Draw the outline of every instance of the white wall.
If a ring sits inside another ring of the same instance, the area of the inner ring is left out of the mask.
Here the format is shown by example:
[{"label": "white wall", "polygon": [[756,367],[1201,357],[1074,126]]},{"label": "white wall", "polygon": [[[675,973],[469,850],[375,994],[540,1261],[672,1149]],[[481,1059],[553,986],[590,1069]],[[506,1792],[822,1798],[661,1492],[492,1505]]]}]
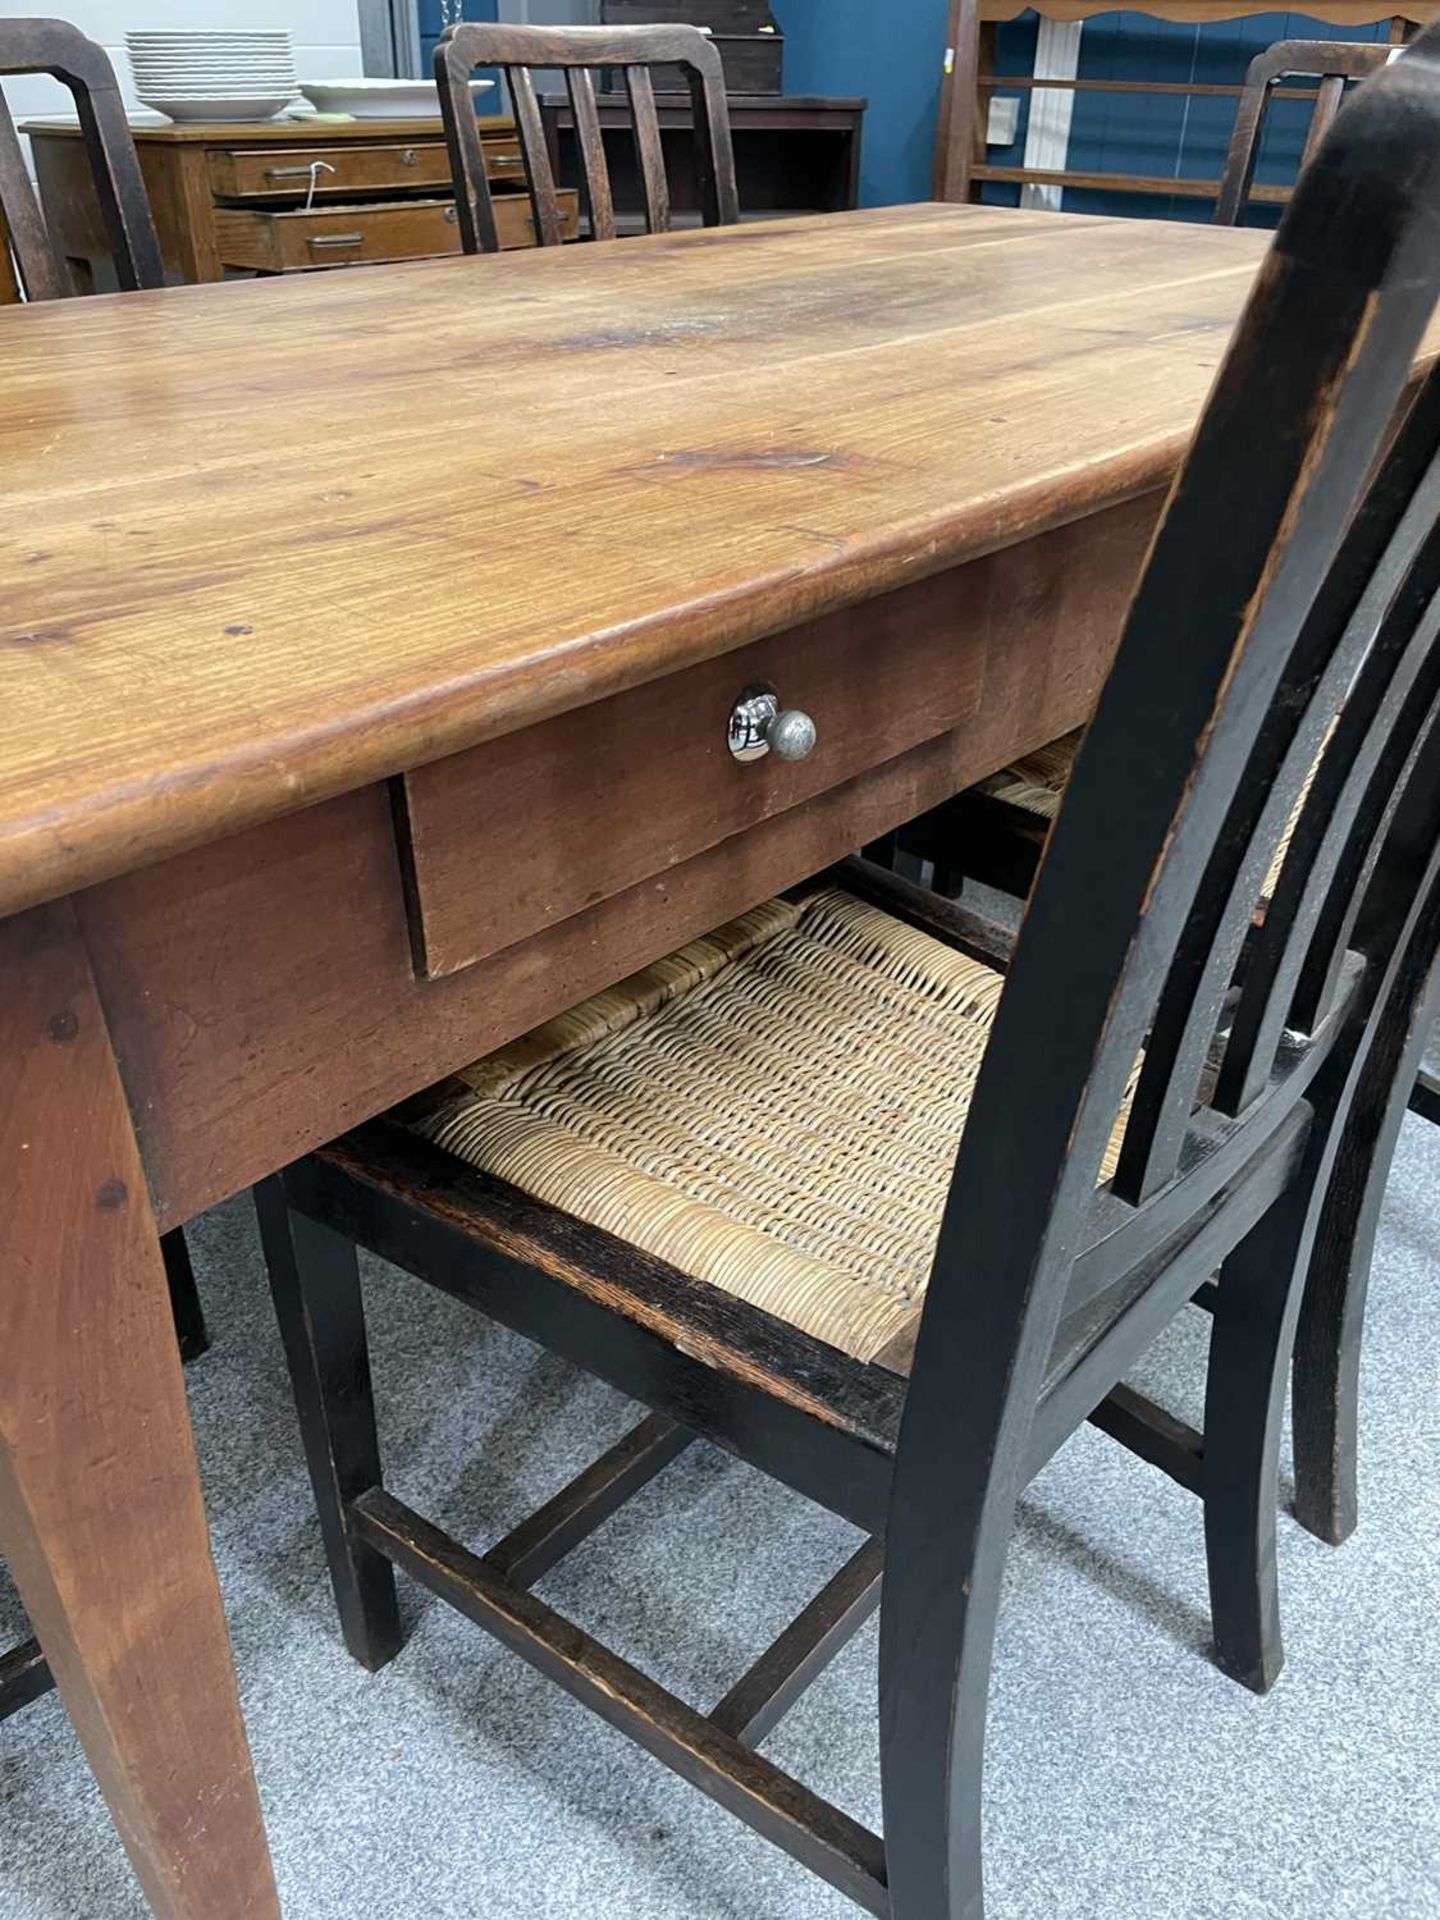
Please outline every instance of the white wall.
[{"label": "white wall", "polygon": [[[356,0],[0,0],[0,18],[48,15],[65,18],[106,47],[137,119],[146,115],[134,100],[124,42],[126,29],[163,28],[289,27],[300,78],[351,77],[362,73]],[[4,81],[5,96],[16,119],[72,116],[69,92],[46,77],[21,76]]]}]

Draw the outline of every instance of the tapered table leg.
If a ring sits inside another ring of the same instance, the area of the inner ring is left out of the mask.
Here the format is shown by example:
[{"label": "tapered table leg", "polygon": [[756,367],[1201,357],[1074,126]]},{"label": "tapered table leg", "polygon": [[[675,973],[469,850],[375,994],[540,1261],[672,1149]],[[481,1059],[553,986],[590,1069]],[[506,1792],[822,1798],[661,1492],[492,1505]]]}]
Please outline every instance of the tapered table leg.
[{"label": "tapered table leg", "polygon": [[238,1700],[203,1508],[164,1265],[134,1132],[73,912],[62,904],[0,922],[0,1506],[0,1545],[149,1902],[161,1920],[278,1920],[279,1909]]}]

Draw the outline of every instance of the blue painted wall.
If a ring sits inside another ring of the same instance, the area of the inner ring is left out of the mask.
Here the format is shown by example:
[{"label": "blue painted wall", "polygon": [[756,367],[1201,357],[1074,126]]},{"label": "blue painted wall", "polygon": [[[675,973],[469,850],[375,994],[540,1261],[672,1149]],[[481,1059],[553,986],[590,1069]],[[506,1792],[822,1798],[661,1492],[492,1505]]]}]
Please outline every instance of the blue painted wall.
[{"label": "blue painted wall", "polygon": [[786,36],[786,92],[868,96],[870,100],[862,157],[862,203],[895,204],[930,198],[943,55],[949,12],[947,0],[773,0],[776,17]]},{"label": "blue painted wall", "polygon": [[[427,75],[431,72],[434,47],[441,34],[441,0],[418,0],[418,7],[422,56],[422,69]],[[463,18],[472,21],[494,21],[498,18],[496,0],[466,0]]]}]

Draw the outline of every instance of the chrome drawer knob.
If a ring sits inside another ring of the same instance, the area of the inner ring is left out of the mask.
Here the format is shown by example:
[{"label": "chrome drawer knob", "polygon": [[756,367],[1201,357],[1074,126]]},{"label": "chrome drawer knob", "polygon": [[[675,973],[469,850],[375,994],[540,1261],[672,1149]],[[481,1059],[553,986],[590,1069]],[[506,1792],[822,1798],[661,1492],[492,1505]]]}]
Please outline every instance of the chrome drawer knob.
[{"label": "chrome drawer knob", "polygon": [[799,710],[781,710],[770,723],[766,737],[771,750],[781,759],[787,761],[802,761],[812,753],[817,743],[817,730],[813,718],[806,712]]},{"label": "chrome drawer knob", "polygon": [[815,723],[809,714],[799,710],[781,708],[778,695],[770,688],[754,688],[747,691],[732,710],[728,730],[728,743],[733,756],[742,763],[758,760],[773,751],[778,758],[787,761],[804,761],[814,750],[818,739]]}]

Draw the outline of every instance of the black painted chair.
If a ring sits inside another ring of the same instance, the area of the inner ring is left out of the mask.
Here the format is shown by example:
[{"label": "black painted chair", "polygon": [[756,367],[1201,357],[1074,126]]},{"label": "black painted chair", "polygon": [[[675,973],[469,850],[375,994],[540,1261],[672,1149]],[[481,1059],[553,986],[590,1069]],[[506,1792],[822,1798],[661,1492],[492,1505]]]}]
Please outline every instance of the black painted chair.
[{"label": "black painted chair", "polygon": [[[65,21],[50,19],[0,19],[0,76],[47,73],[64,84],[74,98],[100,210],[122,291],[163,285],[161,257],[140,168],[113,68],[104,50]],[[72,291],[68,271],[52,247],[10,111],[0,96],[0,253],[0,284],[30,300],[60,297]]]},{"label": "black painted chair", "polygon": [[552,156],[533,79],[533,69],[559,69],[564,73],[573,115],[590,239],[614,240],[618,229],[592,73],[604,69],[625,75],[646,232],[669,231],[671,208],[652,73],[655,68],[677,68],[688,87],[693,105],[695,177],[705,225],[733,224],[739,217],[737,183],[723,69],[713,41],[696,27],[684,25],[569,27],[464,24],[448,27],[435,50],[435,67],[456,195],[462,246],[467,253],[496,252],[500,245],[486,163],[470,90],[475,68],[500,68],[508,82],[538,244],[560,245],[565,236]]},{"label": "black painted chair", "polygon": [[[857,861],[732,924],[290,1169],[260,1193],[261,1220],[345,1637],[356,1657],[378,1667],[401,1646],[392,1568],[416,1578],[871,1912],[901,1920],[980,1920],[982,1751],[993,1635],[1017,1492],[1089,1418],[1201,1497],[1219,1665],[1259,1691],[1281,1666],[1275,1548],[1279,1431],[1304,1269],[1387,1017],[1427,973],[1440,931],[1440,650],[1435,387],[1384,455],[1417,346],[1440,292],[1440,31],[1359,95],[1317,155],[1283,223],[1175,489],[1012,949],[962,907]],[[708,1715],[695,1711],[533,1596],[533,1583],[696,1434],[713,1440],[862,1527],[871,1540]],[[357,1243],[561,1353],[650,1407],[638,1431],[484,1555],[474,1553],[398,1500],[382,1483],[357,1274]],[[775,1768],[755,1748],[882,1593],[880,1699],[884,1841]],[[1139,1357],[1217,1270],[1204,1433],[1185,1427],[1122,1384]],[[1262,924],[1255,908],[1284,837],[1290,848]]]},{"label": "black painted chair", "polygon": [[[1354,1531],[1358,1515],[1358,1365],[1374,1227],[1405,1108],[1440,1125],[1440,1077],[1419,1065],[1425,1042],[1423,1033],[1412,1050],[1382,1056],[1411,1062],[1398,1107],[1384,1102],[1395,1123],[1375,1126],[1370,1166],[1362,1176],[1351,1153],[1344,1157],[1333,1219],[1346,1225],[1321,1239],[1313,1285],[1314,1297],[1297,1350],[1294,1385],[1297,1423],[1296,1516],[1307,1529],[1330,1544],[1340,1544]],[[894,848],[912,862],[935,861],[937,887],[959,896],[967,879],[1023,899],[1030,891],[1047,836],[1065,791],[1083,731],[1078,730],[1029,754],[947,805],[940,816],[914,822],[895,837]],[[1215,217],[1218,224],[1239,224],[1250,192],[1266,113],[1275,88],[1288,77],[1314,77],[1320,82],[1303,163],[1308,163],[1347,97],[1347,88],[1393,62],[1402,50],[1373,44],[1295,40],[1278,43],[1251,62],[1234,129]],[[1395,1017],[1408,1032],[1408,1015],[1397,1006]],[[1345,1251],[1323,1261],[1320,1255],[1344,1245]],[[1319,1334],[1324,1327],[1333,1339],[1329,1348]]]}]

